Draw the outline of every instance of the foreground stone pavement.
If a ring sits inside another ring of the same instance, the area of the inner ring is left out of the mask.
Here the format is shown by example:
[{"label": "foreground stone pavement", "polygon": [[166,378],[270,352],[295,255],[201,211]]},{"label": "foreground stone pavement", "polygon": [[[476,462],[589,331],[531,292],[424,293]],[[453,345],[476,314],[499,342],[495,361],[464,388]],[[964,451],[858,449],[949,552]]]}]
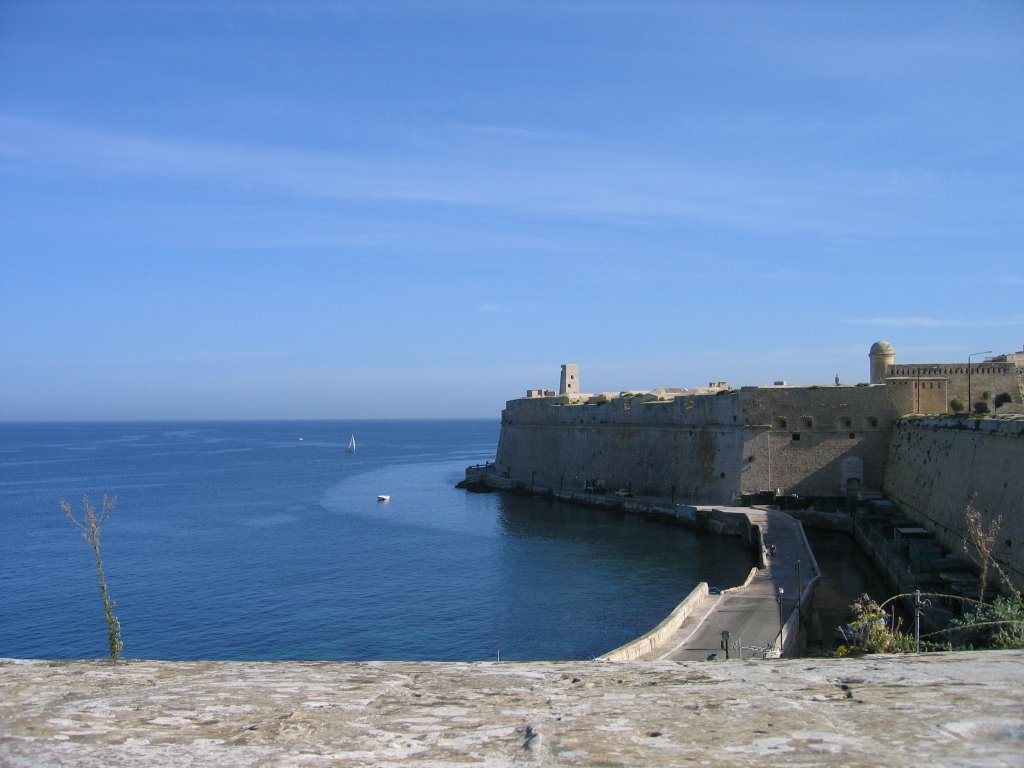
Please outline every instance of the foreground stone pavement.
[{"label": "foreground stone pavement", "polygon": [[129,662],[0,660],[0,766],[388,766],[461,765],[512,766],[843,765],[1024,766],[1024,651],[1007,651],[856,659],[707,662],[371,663],[319,662]]}]

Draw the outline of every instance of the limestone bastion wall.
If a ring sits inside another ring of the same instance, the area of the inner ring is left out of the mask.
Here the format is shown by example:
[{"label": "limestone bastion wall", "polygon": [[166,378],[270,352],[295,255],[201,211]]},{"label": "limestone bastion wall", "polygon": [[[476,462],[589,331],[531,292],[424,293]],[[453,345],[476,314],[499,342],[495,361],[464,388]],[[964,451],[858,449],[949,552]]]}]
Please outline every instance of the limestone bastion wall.
[{"label": "limestone bastion wall", "polygon": [[595,479],[612,491],[625,488],[634,494],[695,503],[728,503],[739,494],[745,430],[744,419],[736,393],[654,400],[626,397],[600,403],[567,403],[563,398],[529,398],[509,401],[504,408],[495,469],[525,487],[547,487],[567,492],[582,490],[587,482]]},{"label": "limestone bastion wall", "polygon": [[826,386],[771,388],[744,388],[739,395],[747,431],[741,486],[743,494],[769,489],[801,495],[829,495],[868,490],[881,491],[893,422],[898,416],[910,411],[911,391],[880,385]]},{"label": "limestone bastion wall", "polygon": [[943,544],[956,554],[963,553],[963,542],[966,538],[965,509],[969,502],[982,514],[986,527],[999,515],[1002,519],[993,555],[1009,573],[1017,589],[1024,589],[1024,419],[902,419],[896,423],[884,481],[884,491],[907,512],[935,533]]},{"label": "limestone bastion wall", "polygon": [[761,388],[661,399],[625,396],[605,402],[571,402],[569,398],[535,397],[509,401],[504,409],[495,470],[525,488],[554,488],[563,493],[583,490],[587,482],[597,480],[611,492],[622,488],[636,495],[694,504],[729,504],[745,493],[776,489],[804,495],[845,493],[849,490],[881,489],[891,429],[896,416],[910,410],[902,394],[886,386]]}]

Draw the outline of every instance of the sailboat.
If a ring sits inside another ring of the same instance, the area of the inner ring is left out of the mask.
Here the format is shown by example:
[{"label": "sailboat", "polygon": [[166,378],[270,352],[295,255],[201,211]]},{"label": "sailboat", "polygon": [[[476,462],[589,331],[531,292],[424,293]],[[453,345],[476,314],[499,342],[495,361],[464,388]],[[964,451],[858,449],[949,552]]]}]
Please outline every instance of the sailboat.
[{"label": "sailboat", "polygon": [[354,453],[356,450],[356,443],[354,435],[352,435],[348,444],[346,451],[349,453]]}]

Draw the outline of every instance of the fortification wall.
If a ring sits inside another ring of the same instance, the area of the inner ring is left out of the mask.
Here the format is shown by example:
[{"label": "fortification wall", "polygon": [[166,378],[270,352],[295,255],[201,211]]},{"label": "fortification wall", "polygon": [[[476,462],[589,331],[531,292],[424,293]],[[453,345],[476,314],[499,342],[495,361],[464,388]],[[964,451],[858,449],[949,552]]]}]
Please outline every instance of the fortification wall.
[{"label": "fortification wall", "polygon": [[779,489],[783,492],[804,495],[826,495],[881,489],[893,422],[897,416],[911,411],[909,391],[883,386],[828,386],[797,388],[745,388],[740,395],[745,419],[748,425],[741,483],[742,493]]},{"label": "fortification wall", "polygon": [[[1018,367],[1011,361],[972,362],[970,380],[968,381],[968,364],[897,364],[889,367],[887,376],[894,377],[916,378],[943,377],[948,381],[945,406],[940,412],[948,412],[951,399],[959,399],[968,404],[968,388],[974,401],[986,400],[990,408],[996,394],[1005,393],[1010,395],[1012,403],[1020,405],[1024,399],[1024,369]],[[988,393],[988,398],[983,398],[984,393]]]},{"label": "fortification wall", "polygon": [[906,511],[935,533],[938,539],[953,552],[960,553],[966,538],[965,509],[970,502],[983,516],[986,526],[999,515],[1002,523],[993,555],[1009,573],[1018,589],[1024,588],[1024,436],[1024,419],[935,419],[902,419],[895,426],[884,482],[884,491]]},{"label": "fortification wall", "polygon": [[881,386],[746,388],[739,392],[660,399],[627,396],[600,403],[572,403],[564,398],[526,398],[509,401],[504,409],[495,470],[510,482],[528,488],[553,488],[562,493],[583,490],[588,481],[598,481],[612,491],[624,489],[638,496],[652,496],[675,502],[707,504],[731,503],[742,494],[777,489],[802,495],[822,495],[881,489],[892,424],[897,416],[912,411],[910,390]]},{"label": "fortification wall", "polygon": [[636,495],[699,503],[728,503],[738,496],[744,451],[744,419],[736,393],[646,401],[642,398],[619,398],[600,404],[566,404],[555,398],[518,399],[508,402],[502,414],[502,426],[494,470],[525,487],[546,487],[565,492],[583,488],[589,480],[600,480],[609,490],[626,489]]}]

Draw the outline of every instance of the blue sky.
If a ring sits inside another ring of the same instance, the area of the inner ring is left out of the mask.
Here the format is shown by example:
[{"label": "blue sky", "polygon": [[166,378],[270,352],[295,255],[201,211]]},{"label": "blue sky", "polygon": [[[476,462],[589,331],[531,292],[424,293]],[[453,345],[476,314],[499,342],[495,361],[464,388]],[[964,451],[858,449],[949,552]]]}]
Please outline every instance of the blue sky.
[{"label": "blue sky", "polygon": [[3,0],[0,11],[0,419],[497,417],[504,402],[534,387],[556,387],[561,362],[578,363],[585,391],[729,383],[864,381],[872,341],[891,340],[899,361],[961,361],[977,350],[1016,351],[1024,335],[1024,3],[936,2],[438,2]]}]

